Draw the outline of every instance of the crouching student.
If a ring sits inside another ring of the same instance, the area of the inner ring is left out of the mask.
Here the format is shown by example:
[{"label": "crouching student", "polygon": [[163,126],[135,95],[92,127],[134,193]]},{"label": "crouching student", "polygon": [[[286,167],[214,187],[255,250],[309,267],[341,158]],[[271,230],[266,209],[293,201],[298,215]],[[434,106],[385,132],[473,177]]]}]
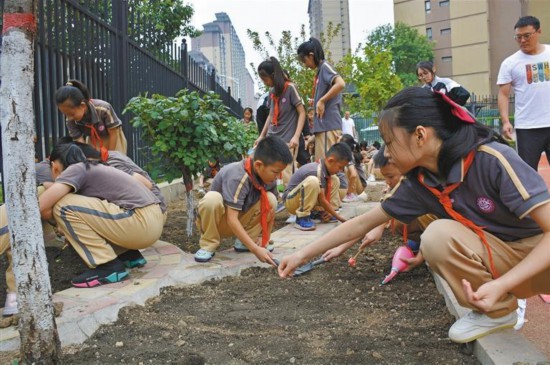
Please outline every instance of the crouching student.
[{"label": "crouching student", "polygon": [[[131,176],[150,190],[158,199],[161,210],[164,215],[163,225],[166,221],[167,215],[167,204],[158,185],[154,182],[147,172],[141,168],[132,160],[127,156],[118,151],[108,151],[106,164],[126,173]],[[121,247],[117,249],[117,255],[127,268],[143,267],[148,263],[139,250],[130,249],[125,251]],[[87,159],[94,160],[100,160],[101,156],[100,152],[88,144],[60,139],[66,143],[73,143],[81,149]]]},{"label": "crouching student", "polygon": [[443,94],[418,87],[405,89],[392,97],[380,115],[380,130],[386,146],[386,155],[407,178],[376,208],[334,229],[316,241],[282,260],[278,268],[280,276],[287,277],[298,267],[326,250],[362,236],[372,229],[391,218],[407,223],[424,214],[431,213],[441,218],[429,225],[422,235],[420,250],[429,266],[446,280],[459,303],[473,310],[455,322],[449,331],[450,340],[461,343],[469,342],[498,330],[513,327],[516,323],[517,299],[550,292],[550,194],[541,176],[521,159],[494,131],[478,122],[460,106]]},{"label": "crouching student", "polygon": [[268,136],[260,141],[257,145],[253,157],[224,166],[216,175],[212,183],[210,191],[199,201],[197,225],[201,233],[199,242],[200,248],[194,256],[196,262],[209,262],[213,257],[222,237],[236,237],[235,246],[236,251],[250,251],[262,262],[266,262],[276,266],[269,251],[273,247],[268,247],[278,196],[276,180],[280,173],[292,162],[293,158],[286,143],[281,138],[274,136]]},{"label": "crouching student", "polygon": [[[403,241],[415,254],[415,258],[407,259],[408,267],[405,271],[409,271],[416,267],[424,262],[423,255],[419,252],[420,240],[420,236],[427,226],[437,218],[435,215],[427,214],[416,219],[406,226],[400,222],[393,220],[387,221],[367,233],[362,240],[362,244],[374,244],[380,240],[386,228],[391,228],[394,233],[402,234]],[[374,155],[373,160],[376,168],[380,168],[380,172],[384,177],[390,194],[400,182],[402,175],[395,165],[388,160],[384,155],[385,145],[382,145],[379,151]],[[343,254],[357,242],[355,241],[349,241],[337,247],[327,250],[322,256],[327,262]]]},{"label": "crouching student", "polygon": [[335,211],[339,204],[340,199],[339,194],[339,187],[340,183],[336,174],[342,171],[352,158],[352,154],[350,149],[345,143],[336,143],[327,152],[326,157],[317,162],[313,162],[300,167],[291,178],[289,183],[283,195],[283,200],[286,207],[290,214],[296,215],[296,219],[295,228],[306,231],[317,229],[314,221],[311,214],[320,214],[323,222],[336,221],[344,222],[347,220]]},{"label": "crouching student", "polygon": [[71,284],[76,287],[91,287],[125,280],[128,276],[124,262],[117,256],[117,252],[142,249],[150,246],[159,239],[162,232],[164,217],[160,207],[159,200],[148,188],[129,175],[119,170],[96,161],[87,160],[81,149],[72,143],[57,145],[51,155],[52,175],[56,182],[39,197],[39,203],[42,219],[50,220],[54,219],[58,229],[66,238],[90,269],[72,279]]}]

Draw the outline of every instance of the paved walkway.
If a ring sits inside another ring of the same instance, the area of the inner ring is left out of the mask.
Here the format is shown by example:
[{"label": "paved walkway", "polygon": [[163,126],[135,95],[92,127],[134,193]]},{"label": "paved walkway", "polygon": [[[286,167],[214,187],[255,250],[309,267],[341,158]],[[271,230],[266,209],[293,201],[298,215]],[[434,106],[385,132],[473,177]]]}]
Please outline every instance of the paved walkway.
[{"label": "paved walkway", "polygon": [[[232,249],[218,252],[213,260],[205,265],[194,262],[193,256],[166,242],[159,241],[143,252],[148,262],[144,268],[131,270],[130,279],[125,282],[87,289],[72,288],[54,294],[53,298],[54,302],[64,302],[63,312],[57,320],[58,329],[62,345],[82,343],[96,331],[100,325],[116,321],[120,308],[130,305],[145,303],[147,299],[157,296],[161,288],[166,286],[196,284],[210,279],[239,274],[242,270],[252,266],[267,266],[259,263],[252,254],[237,254]],[[538,297],[530,300],[527,310],[527,323],[521,331],[508,330],[488,336],[474,343],[471,348],[483,364],[536,364],[549,363],[550,349],[548,342],[549,334],[544,325],[550,323],[548,317],[550,307],[536,305]],[[273,233],[272,237],[275,243],[275,257],[280,258],[296,249],[304,246],[325,234],[336,226],[335,224],[321,224],[316,231],[305,232],[299,231],[289,225]],[[19,335],[14,327],[0,329],[0,351],[16,350],[19,346]],[[450,312],[457,317],[464,314],[466,309],[459,306],[445,282],[435,275],[436,284],[445,298]],[[375,203],[346,203],[341,214],[349,218],[363,213],[374,207]],[[550,168],[547,181],[550,182]]]}]

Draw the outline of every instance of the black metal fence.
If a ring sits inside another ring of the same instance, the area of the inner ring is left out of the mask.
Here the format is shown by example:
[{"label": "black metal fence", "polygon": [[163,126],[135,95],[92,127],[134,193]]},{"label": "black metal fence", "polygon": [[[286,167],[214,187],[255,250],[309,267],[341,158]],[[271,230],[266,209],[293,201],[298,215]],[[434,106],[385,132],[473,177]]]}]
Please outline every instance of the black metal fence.
[{"label": "black metal fence", "polygon": [[[139,5],[145,2],[136,0],[39,0],[37,10],[38,31],[35,49],[35,90],[34,99],[37,139],[36,152],[39,159],[45,158],[58,138],[66,134],[65,119],[57,109],[54,97],[55,91],[70,79],[78,79],[85,83],[89,89],[92,97],[110,102],[123,122],[123,129],[128,141],[128,155],[142,167],[149,158],[148,147],[142,140],[140,131],[129,124],[130,115],[122,115],[122,111],[131,97],[146,93],[172,96],[178,91],[185,88],[203,93],[210,91],[217,93],[235,116],[242,116],[241,102],[232,98],[230,88],[226,90],[216,82],[216,75],[189,58],[185,39],[179,45],[171,42],[159,43],[155,26],[148,17],[139,12]],[[153,7],[156,0],[149,0],[149,6]],[[3,0],[0,0],[0,5],[3,11]]]}]

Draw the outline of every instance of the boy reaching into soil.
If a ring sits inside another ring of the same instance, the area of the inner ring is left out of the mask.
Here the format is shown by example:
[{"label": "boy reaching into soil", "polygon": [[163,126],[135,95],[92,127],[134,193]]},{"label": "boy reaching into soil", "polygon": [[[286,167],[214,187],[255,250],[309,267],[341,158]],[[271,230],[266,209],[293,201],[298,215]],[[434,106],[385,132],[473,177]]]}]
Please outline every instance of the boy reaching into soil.
[{"label": "boy reaching into soil", "polygon": [[517,299],[550,292],[550,194],[541,176],[521,159],[493,130],[476,121],[474,117],[444,94],[417,87],[409,87],[392,97],[380,115],[380,130],[386,146],[386,155],[406,177],[378,207],[341,225],[311,244],[282,260],[278,269],[281,277],[289,277],[295,269],[328,249],[361,237],[390,218],[407,223],[424,214],[431,213],[441,218],[429,225],[422,235],[421,252],[431,269],[445,279],[461,305],[471,308],[471,312],[457,320],[449,330],[449,339],[461,343],[469,342],[499,330],[513,327],[517,320]]},{"label": "boy reaching into soil", "polygon": [[[266,262],[276,267],[270,252],[273,248],[268,245],[277,205],[277,185],[276,180],[280,173],[292,162],[293,158],[286,143],[281,138],[274,136],[268,136],[258,143],[253,157],[224,166],[216,175],[212,183],[210,191],[199,201],[197,225],[201,233],[199,242],[200,248],[194,256],[196,262],[209,262],[213,257],[222,237],[236,237],[235,250],[239,252],[250,251],[262,262]],[[261,239],[257,242],[261,232]]]},{"label": "boy reaching into soil", "polygon": [[[438,218],[433,215],[427,214],[416,219],[408,225],[403,225],[402,223],[392,220],[386,222],[368,232],[364,237],[362,241],[363,244],[373,244],[379,241],[383,234],[385,228],[390,225],[395,232],[402,232],[404,241],[416,255],[413,259],[405,259],[409,267],[405,271],[409,271],[416,267],[424,262],[423,255],[419,252],[420,240],[420,235],[431,222]],[[390,193],[398,185],[401,180],[402,175],[395,165],[391,163],[384,155],[385,145],[382,145],[380,149],[373,158],[375,167],[380,169],[380,172],[384,177]],[[322,256],[325,261],[329,261],[343,254],[357,242],[355,241],[349,241],[337,247],[327,250]]]},{"label": "boy reaching into soil", "polygon": [[[333,222],[340,221],[345,223],[346,219],[335,211],[335,207],[339,206],[339,190],[340,182],[336,174],[344,169],[352,159],[352,152],[348,145],[344,143],[336,143],[326,152],[326,157],[317,162],[313,162],[300,167],[291,178],[287,187],[283,195],[283,201],[289,213],[296,215],[295,228],[305,231],[315,230],[316,226],[312,219],[312,213],[320,214],[323,222]],[[320,206],[324,211],[318,210]]]}]

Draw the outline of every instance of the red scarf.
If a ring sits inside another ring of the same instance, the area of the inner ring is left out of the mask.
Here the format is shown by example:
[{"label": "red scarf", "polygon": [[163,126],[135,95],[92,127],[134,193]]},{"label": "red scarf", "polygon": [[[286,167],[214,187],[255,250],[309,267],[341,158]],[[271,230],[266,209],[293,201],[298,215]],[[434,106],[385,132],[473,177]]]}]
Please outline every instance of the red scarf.
[{"label": "red scarf", "polygon": [[[456,189],[461,183],[461,182],[454,183],[449,185],[441,192],[435,188],[428,186],[424,183],[424,173],[419,173],[418,178],[419,182],[438,198],[439,201],[447,213],[455,220],[474,231],[479,237],[486,248],[487,249],[491,273],[495,279],[499,276],[494,266],[491,247],[489,246],[482,228],[453,209],[450,197],[450,193]],[[465,177],[474,159],[475,153],[475,148],[467,156],[464,161],[464,170],[463,175]]]},{"label": "red scarf", "polygon": [[244,163],[245,170],[254,187],[255,188],[260,191],[261,195],[260,200],[260,207],[262,234],[262,242],[261,247],[265,248],[268,244],[270,233],[268,227],[268,215],[270,215],[271,207],[265,187],[258,181],[252,170],[252,165],[253,163],[252,158],[247,158]]},{"label": "red scarf", "polygon": [[101,139],[93,125],[85,124],[85,127],[90,129],[91,140],[91,144],[96,148],[99,146],[101,157],[101,161],[106,162],[108,158],[108,152],[107,148],[103,146],[102,139]]},{"label": "red scarf", "polygon": [[276,95],[272,93],[271,96],[272,101],[273,99],[274,105],[274,111],[272,119],[272,124],[275,126],[279,125],[278,124],[279,112],[279,101],[280,97],[284,94],[290,82],[286,81],[285,81],[283,90],[280,96],[276,96]]},{"label": "red scarf", "polygon": [[[404,244],[407,244],[408,240],[408,228],[406,224],[403,224],[402,232],[402,236]],[[390,222],[390,227],[392,234],[395,234],[395,219],[392,218]]]}]

